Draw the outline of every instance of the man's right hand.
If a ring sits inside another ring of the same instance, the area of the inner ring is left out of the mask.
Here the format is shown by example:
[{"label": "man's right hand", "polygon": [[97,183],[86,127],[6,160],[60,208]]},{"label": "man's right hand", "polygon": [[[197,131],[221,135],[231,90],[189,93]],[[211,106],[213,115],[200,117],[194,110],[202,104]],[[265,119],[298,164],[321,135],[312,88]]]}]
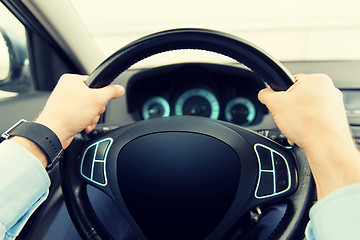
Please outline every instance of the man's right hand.
[{"label": "man's right hand", "polygon": [[294,77],[297,82],[286,91],[276,92],[270,89],[265,89],[259,92],[259,100],[268,107],[278,127],[287,137],[292,142],[303,148],[306,154],[317,185],[318,199],[341,187],[360,182],[360,157],[354,144],[347,120],[341,92],[333,85],[332,81],[328,76],[321,74],[317,74],[307,75],[301,74]]}]

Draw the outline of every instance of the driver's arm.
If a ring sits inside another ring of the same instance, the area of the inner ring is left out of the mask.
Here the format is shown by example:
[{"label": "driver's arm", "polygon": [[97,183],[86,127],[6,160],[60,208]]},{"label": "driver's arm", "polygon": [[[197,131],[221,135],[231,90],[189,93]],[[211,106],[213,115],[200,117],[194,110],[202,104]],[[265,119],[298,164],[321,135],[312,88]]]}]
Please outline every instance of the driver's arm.
[{"label": "driver's arm", "polygon": [[[18,137],[13,137],[9,140],[5,140],[0,146],[0,239],[12,239],[17,236],[23,226],[29,217],[46,198],[50,181],[44,168],[47,164],[46,154],[34,143],[26,138]],[[65,74],[60,79],[56,87],[49,98],[43,110],[35,121],[46,126],[54,132],[59,139],[64,149],[69,145],[75,134],[83,130],[87,132],[92,131],[99,119],[99,117],[105,110],[105,105],[110,99],[119,97],[124,94],[124,88],[117,85],[112,85],[99,89],[89,89],[85,83],[87,76],[73,75]]]},{"label": "driver's arm", "polygon": [[357,225],[360,221],[360,208],[358,204],[360,200],[360,156],[354,143],[346,117],[341,92],[335,88],[331,80],[328,76],[321,74],[305,75],[301,74],[294,77],[298,81],[285,92],[275,92],[270,89],[265,89],[259,92],[259,100],[266,105],[272,114],[277,125],[290,141],[302,147],[307,157],[316,183],[318,200],[320,200],[310,211],[311,222],[309,225],[307,234],[309,238],[324,239],[357,239],[359,235]]}]

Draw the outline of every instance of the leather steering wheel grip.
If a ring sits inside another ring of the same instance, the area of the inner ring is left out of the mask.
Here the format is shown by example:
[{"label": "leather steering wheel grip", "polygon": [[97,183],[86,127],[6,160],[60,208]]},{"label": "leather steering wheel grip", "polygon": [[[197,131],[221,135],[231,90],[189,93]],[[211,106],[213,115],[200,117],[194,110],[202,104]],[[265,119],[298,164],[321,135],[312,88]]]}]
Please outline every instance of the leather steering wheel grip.
[{"label": "leather steering wheel grip", "polygon": [[174,29],[149,35],[131,43],[116,52],[108,58],[93,71],[87,81],[90,87],[99,88],[110,84],[115,78],[134,64],[150,56],[167,51],[192,49],[197,50],[204,50],[221,54],[231,58],[247,66],[257,74],[274,90],[285,90],[293,84],[294,80],[291,74],[282,64],[259,48],[243,39],[229,34],[217,31],[205,29]]}]

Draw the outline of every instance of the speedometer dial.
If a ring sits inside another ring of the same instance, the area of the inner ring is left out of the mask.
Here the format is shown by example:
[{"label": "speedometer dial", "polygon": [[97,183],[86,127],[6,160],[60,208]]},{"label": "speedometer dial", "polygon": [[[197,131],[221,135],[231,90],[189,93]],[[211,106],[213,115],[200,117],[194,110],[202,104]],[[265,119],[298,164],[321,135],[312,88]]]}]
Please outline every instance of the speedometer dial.
[{"label": "speedometer dial", "polygon": [[242,125],[247,125],[251,124],[254,120],[256,115],[256,109],[254,105],[249,99],[241,97],[237,97],[228,102],[225,108],[225,117],[227,121],[237,124]]},{"label": "speedometer dial", "polygon": [[145,103],[142,108],[142,115],[145,120],[154,118],[163,117],[168,117],[170,114],[170,108],[169,104],[164,98],[160,97],[155,97],[148,99]]},{"label": "speedometer dial", "polygon": [[214,94],[209,91],[205,89],[199,88],[193,88],[195,89],[190,89],[181,94],[177,100],[175,104],[175,115],[186,115],[201,116],[210,118],[214,119],[218,119],[220,111],[219,103],[217,99]]}]

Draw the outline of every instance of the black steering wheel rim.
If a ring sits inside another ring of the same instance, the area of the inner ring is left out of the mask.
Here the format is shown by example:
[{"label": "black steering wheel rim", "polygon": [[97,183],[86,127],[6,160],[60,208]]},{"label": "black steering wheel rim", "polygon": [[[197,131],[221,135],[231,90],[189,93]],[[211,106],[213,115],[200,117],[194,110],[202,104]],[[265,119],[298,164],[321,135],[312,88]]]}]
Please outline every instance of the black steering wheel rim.
[{"label": "black steering wheel rim", "polygon": [[144,37],[127,45],[109,57],[92,72],[87,82],[90,87],[98,88],[110,84],[115,78],[134,64],[146,58],[166,51],[191,49],[198,50],[204,50],[221,54],[231,58],[247,66],[267,82],[272,89],[277,90],[285,90],[291,86],[295,81],[289,71],[279,62],[264,51],[247,41],[238,37],[225,33],[217,31],[205,29],[176,29],[157,33]]},{"label": "black steering wheel rim", "polygon": [[[138,61],[151,56],[155,54],[167,51],[185,49],[195,49],[216,52],[232,58],[245,65],[255,72],[271,87],[275,90],[285,90],[293,84],[293,79],[290,73],[277,61],[260,49],[242,39],[223,33],[211,30],[201,29],[175,29],[150,35],[134,42],[126,46],[115,53],[103,62],[90,76],[88,82],[90,87],[98,88],[108,85],[120,74]],[[88,239],[112,239],[95,215],[88,198],[86,194],[86,184],[78,179],[78,171],[69,160],[61,161],[62,185],[66,204],[74,224],[82,237]],[[293,195],[289,197],[291,204],[279,225],[269,238],[271,239],[296,239],[298,232],[304,229],[298,225],[304,226],[307,220],[304,216],[307,215],[313,200],[314,186],[307,161],[300,148],[294,147],[292,153],[295,157],[299,178],[303,178],[299,182],[298,190]],[[65,155],[66,159],[76,159],[81,149],[76,144],[72,144]]]}]

